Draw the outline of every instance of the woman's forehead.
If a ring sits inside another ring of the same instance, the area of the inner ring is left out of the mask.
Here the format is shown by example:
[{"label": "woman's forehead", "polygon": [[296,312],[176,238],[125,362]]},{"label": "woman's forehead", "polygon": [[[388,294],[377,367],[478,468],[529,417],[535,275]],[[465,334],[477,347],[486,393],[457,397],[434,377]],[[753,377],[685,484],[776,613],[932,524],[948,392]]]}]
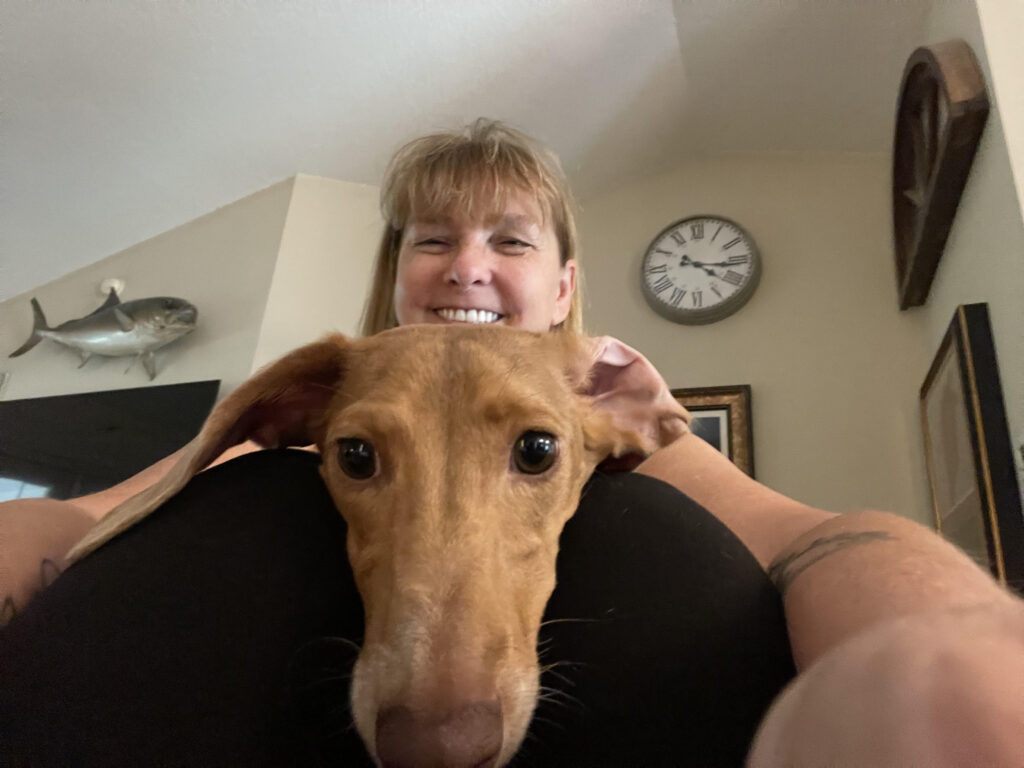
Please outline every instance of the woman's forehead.
[{"label": "woman's forehead", "polygon": [[534,191],[510,187],[496,189],[483,187],[474,189],[452,189],[445,195],[422,196],[411,200],[409,224],[425,224],[482,223],[489,226],[500,223],[515,226],[535,226],[542,229],[550,220],[548,203]]}]

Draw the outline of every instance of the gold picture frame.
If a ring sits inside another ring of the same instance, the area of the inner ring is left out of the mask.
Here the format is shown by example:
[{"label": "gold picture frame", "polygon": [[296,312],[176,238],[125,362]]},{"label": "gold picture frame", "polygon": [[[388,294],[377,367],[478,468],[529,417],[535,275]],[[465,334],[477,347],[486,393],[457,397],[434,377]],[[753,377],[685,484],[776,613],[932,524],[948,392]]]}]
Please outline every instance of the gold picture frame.
[{"label": "gold picture frame", "polygon": [[1024,594],[1024,521],[991,328],[986,304],[959,305],[920,390],[921,416],[926,464],[936,529],[945,538],[958,546],[1002,583]]},{"label": "gold picture frame", "polygon": [[693,414],[691,430],[729,457],[740,469],[754,478],[754,458],[752,420],[752,395],[750,385],[671,389],[671,395]]}]

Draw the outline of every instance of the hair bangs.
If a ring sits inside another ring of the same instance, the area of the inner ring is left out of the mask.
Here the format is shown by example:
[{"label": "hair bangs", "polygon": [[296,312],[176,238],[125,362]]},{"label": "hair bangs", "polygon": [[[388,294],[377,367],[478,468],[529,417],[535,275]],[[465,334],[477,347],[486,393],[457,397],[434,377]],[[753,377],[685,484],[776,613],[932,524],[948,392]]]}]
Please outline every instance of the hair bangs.
[{"label": "hair bangs", "polygon": [[439,148],[406,169],[405,178],[398,184],[389,211],[389,222],[394,229],[403,230],[412,217],[424,220],[441,220],[452,211],[458,211],[478,220],[486,220],[503,214],[511,196],[526,193],[534,198],[542,217],[541,224],[546,224],[552,213],[552,200],[555,196],[547,177],[536,164],[513,148],[494,143],[467,142],[462,144]]}]

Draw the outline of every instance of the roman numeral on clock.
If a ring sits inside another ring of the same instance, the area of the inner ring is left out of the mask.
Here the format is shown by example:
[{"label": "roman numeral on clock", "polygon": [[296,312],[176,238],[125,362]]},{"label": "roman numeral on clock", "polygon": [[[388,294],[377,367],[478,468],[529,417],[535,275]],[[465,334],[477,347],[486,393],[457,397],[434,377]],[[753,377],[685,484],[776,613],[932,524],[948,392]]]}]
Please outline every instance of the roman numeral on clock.
[{"label": "roman numeral on clock", "polygon": [[648,266],[646,270],[646,274],[650,275],[657,274],[665,274],[668,268],[667,265],[661,264],[663,265],[656,265]]},{"label": "roman numeral on clock", "polygon": [[686,293],[685,289],[674,288],[672,294],[670,298],[669,303],[676,307],[678,307]]},{"label": "roman numeral on clock", "polygon": [[745,254],[743,255],[737,255],[729,256],[727,262],[728,265],[733,266],[748,263],[750,258],[749,254]]},{"label": "roman numeral on clock", "polygon": [[693,307],[702,307],[702,291],[693,291],[692,297],[693,299]]},{"label": "roman numeral on clock", "polygon": [[726,282],[736,286],[740,285],[743,281],[743,275],[732,270],[728,270],[722,279]]},{"label": "roman numeral on clock", "polygon": [[670,233],[671,238],[676,242],[676,244],[681,246],[687,244],[685,239],[678,231],[674,231]]},{"label": "roman numeral on clock", "polygon": [[669,288],[673,287],[673,283],[667,276],[663,275],[652,287],[652,289],[656,294],[660,294]]},{"label": "roman numeral on clock", "polygon": [[723,250],[728,249],[732,247],[741,242],[742,238],[738,236],[723,245]]},{"label": "roman numeral on clock", "polygon": [[704,222],[697,222],[691,225],[691,238],[695,240],[699,239],[703,239],[704,235]]}]

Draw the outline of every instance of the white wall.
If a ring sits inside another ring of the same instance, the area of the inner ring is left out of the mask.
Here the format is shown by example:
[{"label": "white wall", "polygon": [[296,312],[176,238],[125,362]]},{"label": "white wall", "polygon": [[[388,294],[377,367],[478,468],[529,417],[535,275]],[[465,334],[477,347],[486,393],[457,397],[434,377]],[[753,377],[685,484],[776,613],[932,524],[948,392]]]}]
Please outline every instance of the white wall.
[{"label": "white wall", "polygon": [[[1015,450],[1020,488],[1024,491],[1024,466],[1019,448],[1024,442],[1024,222],[1019,191],[1024,180],[1024,60],[1019,38],[1023,25],[1006,30],[999,25],[1024,21],[1024,6],[1002,0],[979,3],[988,21],[984,40],[973,0],[948,0],[934,5],[922,43],[962,36],[973,48],[984,70],[992,108],[928,301],[914,312],[923,316],[920,343],[928,352],[929,359],[935,353],[958,304],[988,302],[1011,438]],[[994,80],[986,44],[989,33],[994,34],[1001,69]],[[1016,186],[1012,167],[1017,166]],[[1003,107],[1004,96],[1008,101],[1006,111]]]},{"label": "white wall", "polygon": [[[755,460],[758,479],[801,501],[838,511],[864,507],[887,509],[927,522],[927,493],[917,441],[917,393],[928,360],[920,342],[920,320],[898,312],[889,220],[889,158],[881,155],[776,154],[723,156],[694,161],[670,172],[584,202],[581,221],[590,331],[617,335],[646,353],[673,387],[749,384],[753,387]],[[765,273],[752,301],[730,318],[708,326],[686,327],[664,320],[646,306],[639,288],[639,260],[652,237],[673,220],[702,213],[725,215],[748,229],[762,250]]]},{"label": "white wall", "polygon": [[986,71],[992,91],[998,101],[1009,155],[1012,163],[1018,201],[1024,213],[1024,88],[1021,84],[1024,79],[1024,48],[1020,43],[1021,30],[1024,30],[1024,4],[1018,0],[976,0],[980,26],[970,15],[965,23],[949,17],[947,8],[939,7],[932,11],[931,23],[935,32],[947,25],[954,26],[973,43],[977,42],[977,26],[983,31],[987,63]]},{"label": "white wall", "polygon": [[[222,392],[232,389],[249,375],[294,183],[289,179],[30,291],[0,303],[0,370],[12,374],[2,396],[4,400],[212,379],[223,379]],[[38,297],[51,326],[87,314],[104,301],[97,289],[101,280],[111,277],[125,280],[124,300],[164,295],[184,298],[196,305],[200,313],[197,331],[156,353],[158,374],[152,383],[139,363],[126,376],[127,359],[95,358],[78,371],[78,354],[47,339],[20,358],[5,357],[28,337],[32,327],[31,296]]]},{"label": "white wall", "polygon": [[369,282],[373,258],[380,235],[382,223],[378,208],[379,188],[300,174],[296,179],[281,242],[266,310],[263,316],[252,367],[257,368],[302,344],[313,341],[328,331],[337,330],[350,335],[358,335],[358,323]]}]

